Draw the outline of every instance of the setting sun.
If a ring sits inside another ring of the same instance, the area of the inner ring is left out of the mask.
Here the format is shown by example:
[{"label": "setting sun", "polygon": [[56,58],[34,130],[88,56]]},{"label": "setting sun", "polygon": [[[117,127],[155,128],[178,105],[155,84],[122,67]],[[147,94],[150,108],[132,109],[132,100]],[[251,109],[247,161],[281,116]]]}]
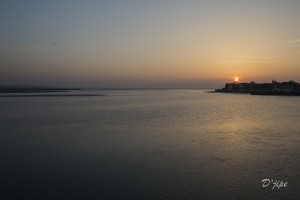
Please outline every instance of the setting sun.
[{"label": "setting sun", "polygon": [[240,78],[236,77],[234,78],[235,82],[238,82],[240,80],[238,79]]}]

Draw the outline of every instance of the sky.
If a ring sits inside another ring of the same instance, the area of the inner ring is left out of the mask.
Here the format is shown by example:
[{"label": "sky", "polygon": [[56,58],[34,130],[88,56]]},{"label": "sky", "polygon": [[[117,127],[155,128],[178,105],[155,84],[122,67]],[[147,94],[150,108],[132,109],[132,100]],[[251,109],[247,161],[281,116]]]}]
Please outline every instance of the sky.
[{"label": "sky", "polygon": [[0,85],[35,85],[85,87],[140,88],[217,88],[226,82],[232,81],[234,77],[239,77],[241,82],[253,81],[258,82],[269,82],[273,79],[280,81],[294,80],[300,83],[300,0],[294,0],[218,0],[193,0],[155,0],[151,1],[111,0],[100,1],[92,0],[50,0],[28,0],[24,1],[8,0],[1,0],[0,5]]}]

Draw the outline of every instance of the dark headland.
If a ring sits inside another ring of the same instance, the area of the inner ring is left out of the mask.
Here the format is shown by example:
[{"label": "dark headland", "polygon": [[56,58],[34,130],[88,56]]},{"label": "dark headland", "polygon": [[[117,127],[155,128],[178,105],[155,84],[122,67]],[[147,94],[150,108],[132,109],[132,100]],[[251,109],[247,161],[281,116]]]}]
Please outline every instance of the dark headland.
[{"label": "dark headland", "polygon": [[300,96],[300,84],[294,81],[282,82],[277,82],[277,81],[273,79],[271,83],[254,83],[256,82],[252,81],[249,83],[240,83],[238,82],[226,83],[224,87],[220,89],[216,89],[215,92],[220,93],[244,93],[254,95],[275,95],[296,96]]}]

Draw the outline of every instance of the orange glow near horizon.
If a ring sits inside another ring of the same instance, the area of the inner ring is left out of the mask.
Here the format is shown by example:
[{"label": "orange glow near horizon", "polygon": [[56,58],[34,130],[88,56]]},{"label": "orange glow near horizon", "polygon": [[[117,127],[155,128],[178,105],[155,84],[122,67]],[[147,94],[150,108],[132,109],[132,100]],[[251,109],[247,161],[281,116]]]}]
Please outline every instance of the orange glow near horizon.
[{"label": "orange glow near horizon", "polygon": [[240,81],[239,80],[239,77],[235,77],[234,80],[236,82]]}]

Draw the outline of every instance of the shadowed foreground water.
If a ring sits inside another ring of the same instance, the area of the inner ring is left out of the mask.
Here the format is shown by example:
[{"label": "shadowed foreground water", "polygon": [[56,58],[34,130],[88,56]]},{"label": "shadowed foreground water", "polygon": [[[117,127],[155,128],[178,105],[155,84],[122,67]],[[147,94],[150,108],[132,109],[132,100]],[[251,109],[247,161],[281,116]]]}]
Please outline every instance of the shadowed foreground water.
[{"label": "shadowed foreground water", "polygon": [[[1,199],[300,199],[300,97],[255,96],[238,94],[214,94],[196,90],[142,90],[140,91],[98,91],[109,96],[65,97],[12,97],[0,98],[0,113]],[[288,182],[287,188],[272,189],[272,185],[262,188],[262,180],[266,178]]]}]

